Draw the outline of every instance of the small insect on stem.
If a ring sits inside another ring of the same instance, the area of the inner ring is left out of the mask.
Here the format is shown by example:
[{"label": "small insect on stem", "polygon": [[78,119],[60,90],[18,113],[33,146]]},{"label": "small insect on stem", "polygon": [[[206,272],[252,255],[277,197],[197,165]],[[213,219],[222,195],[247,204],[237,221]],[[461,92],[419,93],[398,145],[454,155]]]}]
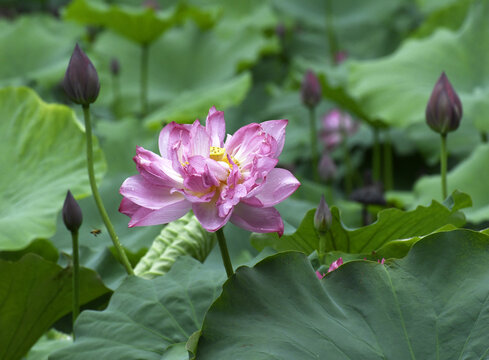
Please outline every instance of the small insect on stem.
[{"label": "small insect on stem", "polygon": [[98,229],[94,229],[89,232],[96,237],[97,236],[100,234],[101,234],[102,230]]}]

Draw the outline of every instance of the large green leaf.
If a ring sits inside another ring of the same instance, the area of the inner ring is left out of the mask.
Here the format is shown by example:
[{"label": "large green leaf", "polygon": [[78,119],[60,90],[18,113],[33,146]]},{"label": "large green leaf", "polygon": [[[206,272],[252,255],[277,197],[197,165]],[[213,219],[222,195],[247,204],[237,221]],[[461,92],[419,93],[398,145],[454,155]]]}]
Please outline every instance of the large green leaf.
[{"label": "large green leaf", "polygon": [[[331,209],[333,219],[331,227],[327,235],[326,252],[337,251],[346,253],[367,255],[377,251],[394,240],[407,239],[418,236],[426,235],[448,224],[461,227],[465,221],[463,215],[457,210],[471,205],[470,197],[465,194],[456,192],[449,198],[450,202],[445,206],[434,200],[429,207],[419,206],[414,210],[406,212],[395,208],[380,211],[376,222],[370,225],[353,230],[348,228],[342,223],[339,210],[334,205]],[[285,235],[280,238],[275,234],[252,234],[252,244],[259,250],[269,246],[279,251],[296,250],[309,254],[319,249],[319,237],[314,227],[314,216],[315,210],[309,210],[296,232],[290,235]],[[397,246],[393,246],[390,250],[396,254]],[[383,251],[385,257],[391,252]],[[403,246],[402,241],[398,246]]]},{"label": "large green leaf", "polygon": [[466,21],[458,32],[453,32],[443,29],[437,31],[427,38],[408,41],[392,56],[367,62],[358,62],[351,65],[349,91],[360,103],[365,112],[391,125],[402,126],[424,121],[424,113],[426,105],[435,83],[441,72],[445,71],[461,99],[464,107],[464,117],[462,122],[475,125],[479,130],[485,131],[489,130],[487,119],[489,115],[489,108],[486,100],[489,95],[487,84],[488,64],[485,60],[488,56],[488,49],[479,45],[485,42],[489,32],[489,24],[486,20],[489,13],[489,2],[481,1],[474,4]]},{"label": "large green leaf", "polygon": [[337,50],[345,51],[349,57],[362,58],[370,58],[386,54],[392,51],[402,39],[404,33],[412,24],[414,19],[410,12],[410,2],[405,0],[381,0],[373,1],[337,0],[328,1],[316,0],[305,0],[301,1],[287,0],[273,0],[274,5],[285,20],[292,19],[295,23],[300,25],[300,29],[290,29],[293,33],[293,39],[290,44],[291,51],[299,56],[326,62],[330,55],[330,50],[331,43],[328,34],[328,25],[331,27],[339,47]]},{"label": "large green leaf", "polygon": [[168,272],[178,258],[185,255],[189,255],[202,262],[206,259],[213,247],[216,239],[213,233],[208,232],[201,226],[194,214],[190,212],[181,218],[168,224],[155,239],[152,245],[146,254],[140,261],[134,270],[136,275],[149,279],[163,275]]},{"label": "large green leaf", "polygon": [[8,85],[41,85],[50,86],[61,80],[74,47],[75,41],[83,33],[83,29],[73,24],[67,24],[51,17],[43,16],[21,17],[13,21],[0,20],[0,53],[4,54],[0,67],[0,87]]},{"label": "large green leaf", "polygon": [[[160,128],[162,123],[172,121],[189,122],[206,115],[209,108],[214,105],[222,110],[226,107],[237,105],[242,102],[251,85],[250,75],[246,73],[237,76],[237,71],[257,61],[263,52],[273,51],[275,42],[256,30],[248,32],[244,30],[233,32],[224,36],[216,29],[203,32],[190,22],[184,26],[168,31],[165,35],[153,43],[149,50],[149,65],[148,98],[150,109],[155,113],[148,115],[147,124],[154,128]],[[94,47],[93,57],[98,69],[102,84],[111,84],[112,79],[109,70],[109,62],[112,57],[117,57],[121,65],[119,80],[120,96],[117,103],[117,110],[121,115],[138,111],[140,107],[140,47],[111,33],[104,33],[99,38]],[[98,105],[113,106],[114,96],[111,86],[102,86]]]},{"label": "large green leaf", "polygon": [[75,326],[76,340],[73,345],[58,352],[50,357],[51,360],[68,359],[72,360],[85,359],[95,356],[101,359],[139,359],[156,360],[165,359],[169,351],[175,351],[174,347],[186,341],[196,331],[200,329],[205,312],[219,293],[224,277],[224,271],[209,270],[192,258],[185,257],[179,259],[166,275],[150,280],[134,277],[128,277],[113,295],[107,309],[102,312],[85,311],[79,317]]},{"label": "large green leaf", "polygon": [[[60,318],[72,310],[72,268],[63,268],[34,254],[27,254],[16,262],[0,260],[0,359],[11,360],[20,359],[38,339],[43,334]],[[101,296],[109,291],[103,284],[96,273],[86,268],[81,268],[80,275],[80,304],[84,304]]]},{"label": "large green leaf", "polygon": [[489,352],[487,326],[489,319],[489,236],[466,230],[458,230],[429,236],[416,243],[406,258],[389,262],[383,265],[367,261],[348,262],[319,281],[305,254],[283,253],[267,258],[252,268],[242,267],[224,285],[222,294],[207,312],[197,348],[197,359],[273,359],[290,360],[303,359],[486,359]]},{"label": "large green leaf", "polygon": [[[162,11],[156,11],[148,7],[143,7],[139,1],[138,6],[122,5],[120,4],[108,5],[101,1],[85,0],[75,0],[65,9],[64,18],[68,20],[74,20],[84,24],[102,26],[112,30],[128,39],[141,44],[149,44],[156,40],[159,36],[179,22],[184,15],[184,7],[180,6],[172,6]],[[211,17],[216,15],[214,11],[209,13],[198,14],[200,18],[204,16]],[[199,8],[192,8],[192,13],[199,12]]]},{"label": "large green leaf", "polygon": [[[465,192],[470,195],[473,200],[473,207],[464,210],[465,215],[469,221],[476,223],[489,220],[489,193],[486,185],[489,181],[489,170],[487,163],[489,156],[489,145],[479,145],[469,158],[462,162],[447,174],[447,186],[450,191],[457,190]],[[440,176],[425,176],[416,182],[414,186],[415,203],[425,203],[432,199],[442,199]]]},{"label": "large green leaf", "polygon": [[[85,135],[82,127],[77,120],[72,110],[64,106],[43,103],[33,91],[26,88],[7,88],[0,91],[0,153],[4,155],[0,156],[0,190],[0,250],[15,250],[23,248],[36,238],[47,238],[55,233],[56,213],[61,209],[68,188],[77,196],[86,196],[90,192],[85,157]],[[96,147],[94,152],[96,173],[99,179],[105,170],[105,163],[102,152]]]}]

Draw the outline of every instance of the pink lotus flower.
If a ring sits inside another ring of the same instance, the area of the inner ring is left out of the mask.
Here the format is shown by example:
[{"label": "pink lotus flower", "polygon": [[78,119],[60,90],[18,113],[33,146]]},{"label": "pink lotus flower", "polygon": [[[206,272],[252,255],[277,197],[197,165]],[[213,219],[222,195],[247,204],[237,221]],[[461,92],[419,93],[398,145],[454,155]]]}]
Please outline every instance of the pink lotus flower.
[{"label": "pink lotus flower", "polygon": [[358,129],[358,123],[352,119],[352,117],[347,113],[342,112],[338,109],[334,109],[324,115],[322,121],[323,125],[323,129],[321,135],[322,140],[327,149],[332,149],[339,145],[343,140],[347,136],[353,135]]},{"label": "pink lotus flower", "polygon": [[328,270],[328,273],[335,270],[341,265],[343,264],[343,261],[341,257],[340,258],[333,262],[330,266]]},{"label": "pink lotus flower", "polygon": [[209,111],[204,127],[197,120],[192,124],[177,124],[173,122],[164,127],[159,136],[159,148],[161,156],[137,146],[135,160],[139,174],[125,180],[120,189],[120,193],[124,196],[119,211],[131,217],[128,227],[162,224],[178,219],[191,210],[205,229],[212,232],[221,228],[229,221],[242,228],[256,232],[277,232],[282,236],[284,226],[279,212],[273,207],[291,195],[301,183],[286,169],[275,168],[284,145],[287,120],[274,120],[250,124],[241,128],[233,135],[228,135],[224,143],[225,127],[224,114],[213,107]]}]

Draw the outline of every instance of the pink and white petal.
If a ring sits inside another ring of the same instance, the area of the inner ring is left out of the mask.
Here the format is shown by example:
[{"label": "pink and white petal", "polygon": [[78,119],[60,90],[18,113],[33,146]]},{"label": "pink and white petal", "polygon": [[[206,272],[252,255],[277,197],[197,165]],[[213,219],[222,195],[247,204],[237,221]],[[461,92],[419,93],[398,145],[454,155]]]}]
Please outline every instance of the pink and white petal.
[{"label": "pink and white petal", "polygon": [[270,135],[274,137],[277,143],[277,147],[275,152],[274,157],[278,158],[281,153],[282,152],[285,140],[285,129],[289,121],[285,119],[280,120],[272,120],[263,122],[260,124],[265,132]]},{"label": "pink and white petal", "polygon": [[208,158],[209,156],[211,143],[211,139],[206,130],[200,123],[197,119],[192,125],[190,133],[190,153],[187,155],[192,156],[199,155]]},{"label": "pink and white petal", "polygon": [[137,166],[137,168],[140,173],[147,181],[157,185],[160,185],[172,187],[181,187],[183,183],[183,179],[180,174],[173,169],[171,161],[158,155],[141,147],[136,147],[136,155],[133,159]]},{"label": "pink and white petal", "polygon": [[149,210],[145,208],[141,208],[132,215],[129,223],[129,227],[140,226],[147,226],[154,225],[165,224],[178,219],[187,213],[191,208],[191,203],[184,198],[180,201],[157,210]]},{"label": "pink and white petal", "polygon": [[223,145],[225,136],[225,127],[224,112],[220,111],[217,111],[214,105],[209,111],[208,115],[206,119],[206,130],[211,139],[211,146],[221,147],[222,149]]},{"label": "pink and white petal", "polygon": [[261,207],[269,207],[274,206],[289,197],[300,186],[300,182],[288,170],[279,168],[273,168],[268,174],[264,183],[249,192],[247,197],[251,201],[246,203],[251,204],[259,204],[252,198],[256,198],[262,204]]},{"label": "pink and white petal", "polygon": [[284,225],[279,212],[274,207],[262,208],[258,208],[247,205],[243,203],[240,203],[234,207],[230,221],[234,224],[246,230],[261,233],[277,232],[279,236],[282,236],[284,229]]},{"label": "pink and white petal", "polygon": [[240,163],[245,160],[247,154],[254,151],[261,143],[263,139],[263,130],[260,125],[256,123],[252,123],[240,128],[233,136],[227,138],[225,145],[226,150],[228,154],[237,159]]},{"label": "pink and white petal", "polygon": [[[127,198],[123,198],[119,207],[119,212],[130,217],[132,217],[135,212],[142,208],[142,207],[134,203],[128,199]],[[152,210],[148,210],[148,212],[150,211]]]},{"label": "pink and white petal", "polygon": [[170,187],[160,186],[147,181],[140,175],[136,175],[126,179],[119,190],[121,194],[132,202],[140,206],[150,209],[158,209],[180,201],[184,198],[182,194],[175,192],[172,193]]},{"label": "pink and white petal", "polygon": [[231,210],[225,217],[220,217],[218,213],[218,208],[214,199],[214,201],[206,203],[195,203],[192,205],[192,209],[195,215],[201,224],[207,231],[214,232],[224,226],[228,221],[231,216],[232,212]]},{"label": "pink and white petal", "polygon": [[170,159],[169,152],[170,134],[171,134],[173,130],[177,125],[175,122],[170,122],[172,123],[167,124],[161,131],[159,135],[159,142],[158,140],[159,149],[160,153],[163,158]]}]

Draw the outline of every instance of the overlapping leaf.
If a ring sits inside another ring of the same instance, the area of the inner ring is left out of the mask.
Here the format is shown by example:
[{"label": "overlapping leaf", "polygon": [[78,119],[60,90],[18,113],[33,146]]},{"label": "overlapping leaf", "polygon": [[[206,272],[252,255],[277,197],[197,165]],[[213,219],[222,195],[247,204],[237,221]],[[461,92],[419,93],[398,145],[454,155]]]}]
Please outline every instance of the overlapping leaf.
[{"label": "overlapping leaf", "polygon": [[182,350],[181,343],[185,343],[192,334],[200,328],[205,313],[212,302],[218,296],[224,277],[224,272],[207,269],[196,260],[187,257],[179,259],[166,275],[150,280],[134,277],[127,278],[112,297],[107,309],[102,312],[85,311],[80,316],[75,325],[76,340],[73,345],[51,355],[50,360],[68,359],[72,360],[85,359],[94,356],[105,359],[117,359],[123,354],[125,359],[152,359],[157,360],[170,358],[171,352]]},{"label": "overlapping leaf", "polygon": [[167,225],[155,239],[152,245],[146,254],[140,261],[134,270],[136,275],[149,279],[163,275],[168,272],[174,263],[180,256],[189,255],[202,262],[205,260],[215,244],[215,235],[204,230],[193,213],[189,212],[183,217]]},{"label": "overlapping leaf", "polygon": [[[72,110],[64,106],[45,104],[33,91],[26,88],[7,88],[0,91],[0,153],[4,154],[0,158],[0,187],[2,191],[0,195],[0,250],[15,250],[23,248],[36,238],[47,238],[54,234],[57,214],[61,208],[68,188],[77,196],[86,196],[90,191],[86,169],[85,151],[85,137],[84,130],[76,119]],[[94,153],[96,174],[99,180],[106,169],[102,153],[97,146]]]},{"label": "overlapping leaf", "polygon": [[4,55],[0,68],[0,87],[11,85],[36,85],[48,87],[61,80],[64,73],[76,41],[83,32],[83,28],[72,24],[67,24],[51,17],[43,16],[32,16],[28,17],[21,17],[13,21],[0,20],[0,53]]},{"label": "overlapping leaf", "polygon": [[[63,268],[34,254],[28,254],[15,262],[0,260],[0,358],[12,360],[20,359],[44,332],[48,330],[57,320],[71,311],[72,307],[72,268]],[[80,304],[84,304],[109,292],[95,272],[82,268],[80,272]]]},{"label": "overlapping leaf", "polygon": [[349,85],[349,91],[360,103],[365,112],[372,117],[381,119],[390,125],[403,126],[423,121],[426,104],[435,83],[444,70],[461,98],[464,108],[464,117],[462,121],[473,124],[481,131],[489,130],[488,122],[489,108],[486,101],[489,91],[486,85],[488,64],[484,59],[488,56],[486,47],[480,47],[489,33],[489,26],[486,20],[489,10],[489,4],[485,2],[475,2],[462,28],[456,32],[440,29],[425,39],[408,41],[393,55],[382,59],[352,64]]},{"label": "overlapping leaf", "polygon": [[[470,197],[465,194],[456,192],[449,198],[451,202],[445,206],[434,200],[429,207],[419,206],[414,210],[406,212],[398,209],[388,209],[378,212],[378,220],[373,224],[353,230],[346,228],[341,221],[339,210],[335,207],[331,208],[333,220],[330,230],[327,235],[326,252],[337,251],[350,254],[370,255],[372,251],[376,252],[394,240],[407,239],[418,236],[426,235],[448,224],[461,227],[465,221],[463,215],[457,210],[471,205]],[[295,234],[285,235],[280,238],[275,234],[252,234],[252,242],[255,247],[260,250],[266,246],[270,246],[278,251],[295,250],[310,254],[315,250],[319,249],[319,237],[314,227],[314,216],[315,210],[309,210]],[[384,251],[382,256],[386,257],[404,255],[412,244],[410,241],[406,248],[403,241],[389,247],[389,251]]]},{"label": "overlapping leaf", "polygon": [[319,281],[306,256],[298,253],[282,253],[269,257],[252,268],[241,267],[224,286],[222,294],[211,307],[206,315],[198,344],[196,359],[292,359],[423,359],[486,358],[489,352],[487,326],[489,319],[489,271],[487,265],[489,258],[489,236],[466,230],[457,230],[428,236],[416,243],[406,258],[381,265],[373,262],[359,261],[347,263]]}]

